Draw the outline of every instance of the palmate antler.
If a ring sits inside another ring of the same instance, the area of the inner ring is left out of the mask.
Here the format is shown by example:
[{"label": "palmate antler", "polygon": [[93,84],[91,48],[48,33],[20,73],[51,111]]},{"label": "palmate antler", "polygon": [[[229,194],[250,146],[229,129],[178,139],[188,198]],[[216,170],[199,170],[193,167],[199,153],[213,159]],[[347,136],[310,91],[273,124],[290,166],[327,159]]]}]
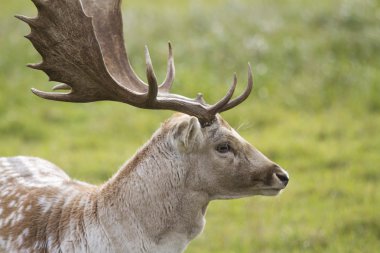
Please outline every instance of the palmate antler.
[{"label": "palmate antler", "polygon": [[172,48],[169,42],[169,54],[166,80],[162,84],[158,85],[148,50],[145,52],[147,68],[147,84],[137,77],[129,62],[124,43],[122,24],[122,17],[120,8],[121,0],[32,0],[38,10],[38,16],[34,18],[16,16],[31,26],[31,33],[26,36],[32,43],[43,59],[42,63],[28,66],[35,69],[42,70],[49,76],[49,80],[64,83],[54,87],[53,90],[62,90],[69,89],[69,93],[43,92],[32,88],[35,94],[43,98],[52,100],[74,102],[88,102],[104,100],[110,100],[126,103],[140,108],[153,109],[167,109],[182,112],[197,117],[204,127],[208,125],[214,120],[216,114],[233,108],[245,100],[250,94],[253,84],[252,72],[249,65],[248,84],[244,92],[238,97],[231,101],[237,82],[236,74],[230,88],[227,93],[220,101],[213,105],[206,104],[200,94],[194,99],[168,93],[174,80],[175,70]]}]

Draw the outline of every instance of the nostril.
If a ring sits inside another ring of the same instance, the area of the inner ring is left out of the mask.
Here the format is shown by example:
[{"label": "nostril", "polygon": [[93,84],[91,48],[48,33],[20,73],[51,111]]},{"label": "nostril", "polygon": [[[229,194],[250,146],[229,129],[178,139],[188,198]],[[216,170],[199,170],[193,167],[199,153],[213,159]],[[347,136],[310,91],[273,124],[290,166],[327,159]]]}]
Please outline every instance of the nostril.
[{"label": "nostril", "polygon": [[281,179],[279,180],[286,185],[287,185],[289,181],[289,177],[285,174],[281,173],[276,173],[274,174],[278,177],[277,178]]}]

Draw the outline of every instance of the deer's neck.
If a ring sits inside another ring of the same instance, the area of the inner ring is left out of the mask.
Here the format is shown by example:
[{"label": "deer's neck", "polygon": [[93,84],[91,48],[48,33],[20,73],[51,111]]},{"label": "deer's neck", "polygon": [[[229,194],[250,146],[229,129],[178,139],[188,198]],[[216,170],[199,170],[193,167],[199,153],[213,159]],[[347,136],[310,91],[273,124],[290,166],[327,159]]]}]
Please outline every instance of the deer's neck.
[{"label": "deer's neck", "polygon": [[116,251],[128,250],[132,252],[182,252],[190,240],[202,231],[204,224],[204,214],[209,200],[207,194],[192,190],[188,183],[191,175],[186,159],[179,155],[162,136],[156,134],[111,180],[102,187],[99,197],[99,219]]}]

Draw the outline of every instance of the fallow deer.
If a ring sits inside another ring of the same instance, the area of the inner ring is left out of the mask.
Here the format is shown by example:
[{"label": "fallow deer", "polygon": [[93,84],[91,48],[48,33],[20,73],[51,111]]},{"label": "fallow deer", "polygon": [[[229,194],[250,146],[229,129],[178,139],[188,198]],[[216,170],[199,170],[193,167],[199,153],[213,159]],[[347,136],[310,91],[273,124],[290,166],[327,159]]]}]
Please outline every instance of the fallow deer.
[{"label": "fallow deer", "polygon": [[169,92],[174,78],[174,62],[170,43],[167,78],[162,84],[158,86],[149,54],[146,48],[147,84],[140,80],[131,68],[124,46],[120,0],[32,0],[38,9],[37,18],[17,17],[31,26],[31,33],[27,37],[42,56],[44,62],[30,67],[45,71],[52,81],[62,82],[54,90],[70,90],[66,93],[44,92],[33,89],[34,94],[46,99],[73,102],[89,102],[103,100],[123,102],[139,108],[154,109],[167,109],[179,112],[162,124],[149,141],[110,179],[99,187],[71,179],[62,170],[51,163],[38,158],[24,157],[0,158],[0,251],[9,252],[85,252],[174,253],[183,252],[190,241],[200,234],[205,224],[205,214],[209,202],[216,199],[227,199],[258,195],[276,195],[285,188],[289,180],[287,172],[271,161],[248,143],[217,114],[230,109],[244,101],[251,92],[253,81],[250,67],[248,74],[248,84],[244,92],[235,99],[231,99],[237,83],[236,74],[232,85],[223,99],[213,105],[206,104],[201,95],[191,99]]}]

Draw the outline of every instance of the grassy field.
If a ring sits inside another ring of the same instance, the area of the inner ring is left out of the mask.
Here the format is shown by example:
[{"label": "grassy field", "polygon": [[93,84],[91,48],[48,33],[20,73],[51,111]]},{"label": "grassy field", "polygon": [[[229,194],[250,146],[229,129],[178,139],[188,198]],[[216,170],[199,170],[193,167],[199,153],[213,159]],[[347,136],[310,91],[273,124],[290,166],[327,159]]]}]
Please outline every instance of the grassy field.
[{"label": "grassy field", "polygon": [[[187,1],[162,0],[156,1],[132,0],[123,2],[127,47],[134,67],[141,76],[144,71],[143,46],[148,43],[160,79],[164,78],[167,40],[172,41],[176,58],[177,76],[174,91],[191,97],[201,90],[208,101],[215,101],[224,94],[236,70],[242,88],[246,82],[246,64],[251,61],[255,74],[255,89],[248,101],[223,116],[248,140],[272,159],[288,170],[291,176],[290,184],[280,197],[273,198],[257,197],[239,200],[213,202],[207,212],[207,224],[204,233],[189,245],[187,253],[318,252],[346,253],[351,252],[376,252],[380,246],[380,0],[303,1],[299,0],[229,0]],[[28,155],[42,157],[59,165],[73,177],[95,183],[103,182],[146,141],[163,120],[170,116],[172,112],[143,111],[121,104],[106,102],[91,104],[69,104],[45,101],[31,94],[30,87],[48,90],[50,86],[44,73],[25,68],[26,63],[39,62],[40,58],[27,40],[22,38],[30,31],[27,26],[13,18],[14,14],[36,15],[36,11],[29,0],[17,1],[3,0],[0,6],[0,156]]]}]

